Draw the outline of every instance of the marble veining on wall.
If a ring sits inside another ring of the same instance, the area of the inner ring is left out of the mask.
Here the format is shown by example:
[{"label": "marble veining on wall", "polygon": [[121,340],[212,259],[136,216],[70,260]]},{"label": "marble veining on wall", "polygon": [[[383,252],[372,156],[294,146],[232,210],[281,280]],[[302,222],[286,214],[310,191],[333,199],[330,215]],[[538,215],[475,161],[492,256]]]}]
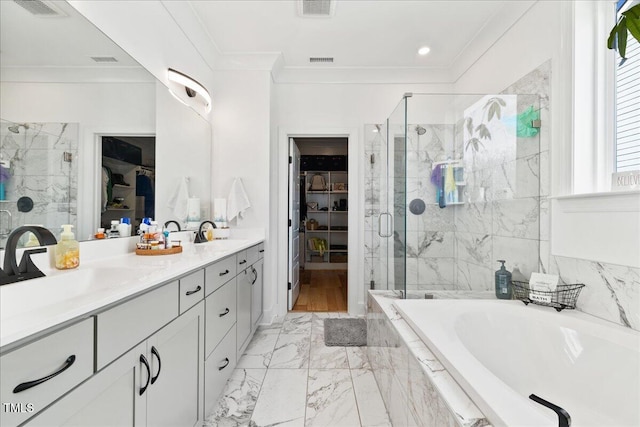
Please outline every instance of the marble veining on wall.
[{"label": "marble veining on wall", "polygon": [[[61,224],[77,225],[78,161],[79,124],[75,123],[33,123],[17,124],[3,120],[0,127],[0,158],[9,176],[5,186],[5,200],[0,203],[1,208],[10,211],[12,226],[10,227],[5,216],[1,217],[0,232],[5,239],[10,229],[22,224],[40,224],[57,232]],[[29,211],[18,209],[17,202],[22,197],[29,197],[33,202],[33,208]]]}]

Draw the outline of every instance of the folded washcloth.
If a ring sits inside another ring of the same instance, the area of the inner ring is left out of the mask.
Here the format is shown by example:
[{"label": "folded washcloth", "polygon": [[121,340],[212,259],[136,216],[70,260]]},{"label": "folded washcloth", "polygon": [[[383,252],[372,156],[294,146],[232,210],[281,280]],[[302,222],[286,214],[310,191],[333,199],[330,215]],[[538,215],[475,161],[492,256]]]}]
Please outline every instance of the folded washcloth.
[{"label": "folded washcloth", "polygon": [[240,177],[233,180],[227,201],[227,221],[230,221],[237,217],[241,218],[243,212],[251,206],[250,202],[246,193]]},{"label": "folded washcloth", "polygon": [[178,221],[185,224],[188,214],[188,201],[189,197],[188,186],[188,177],[184,177],[179,180],[178,184],[174,193],[167,203],[167,206],[172,209],[173,213]]}]

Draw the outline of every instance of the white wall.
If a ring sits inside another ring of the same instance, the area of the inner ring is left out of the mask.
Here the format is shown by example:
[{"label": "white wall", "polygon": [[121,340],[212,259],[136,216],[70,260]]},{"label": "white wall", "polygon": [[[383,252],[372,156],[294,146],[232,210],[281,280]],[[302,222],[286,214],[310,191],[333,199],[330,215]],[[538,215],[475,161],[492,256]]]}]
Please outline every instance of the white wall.
[{"label": "white wall", "polygon": [[2,83],[0,87],[2,92],[0,110],[4,119],[19,122],[68,122],[79,123],[80,140],[78,160],[79,164],[78,191],[78,225],[76,233],[79,240],[85,240],[94,233],[100,222],[99,191],[101,154],[97,150],[96,134],[143,135],[154,135],[156,130],[155,108],[155,83]]},{"label": "white wall", "polygon": [[272,239],[277,239],[278,250],[276,280],[284,291],[277,294],[278,310],[283,314],[286,309],[287,256],[287,177],[287,136],[349,136],[349,210],[349,310],[353,313],[364,313],[364,231],[362,221],[364,209],[364,194],[359,190],[363,188],[364,175],[361,171],[364,164],[364,124],[383,123],[401,100],[404,93],[451,92],[451,85],[363,84],[275,84],[276,114],[277,137],[272,131],[272,155],[271,164],[272,178],[278,181],[272,184],[272,198],[279,201],[277,207],[271,206],[271,215],[279,219],[270,233]]}]

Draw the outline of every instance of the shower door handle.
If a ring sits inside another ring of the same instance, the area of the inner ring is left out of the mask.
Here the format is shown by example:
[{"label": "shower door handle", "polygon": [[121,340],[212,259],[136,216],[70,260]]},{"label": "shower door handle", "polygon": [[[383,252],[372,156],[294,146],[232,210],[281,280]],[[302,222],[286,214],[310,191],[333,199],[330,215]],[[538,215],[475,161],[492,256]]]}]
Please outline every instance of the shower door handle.
[{"label": "shower door handle", "polygon": [[[387,238],[392,236],[393,235],[392,226],[392,215],[388,212],[384,212],[379,215],[378,220],[378,234],[380,237]],[[386,229],[388,233],[389,234],[382,234],[382,218],[383,216],[387,217],[387,225]]]}]

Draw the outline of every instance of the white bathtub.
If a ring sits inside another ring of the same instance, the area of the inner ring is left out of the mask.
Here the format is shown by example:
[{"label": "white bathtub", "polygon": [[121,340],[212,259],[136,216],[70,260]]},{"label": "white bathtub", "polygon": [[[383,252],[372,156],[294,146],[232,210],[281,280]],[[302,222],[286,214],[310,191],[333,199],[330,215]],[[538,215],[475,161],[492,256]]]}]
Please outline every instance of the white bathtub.
[{"label": "white bathtub", "polygon": [[440,360],[454,378],[494,425],[521,426],[558,426],[558,418],[556,413],[527,398],[532,393],[563,408],[570,414],[573,426],[640,426],[640,333],[574,310],[565,310],[559,313],[551,308],[524,304],[519,301],[475,300],[400,300],[394,304],[402,316]]}]

